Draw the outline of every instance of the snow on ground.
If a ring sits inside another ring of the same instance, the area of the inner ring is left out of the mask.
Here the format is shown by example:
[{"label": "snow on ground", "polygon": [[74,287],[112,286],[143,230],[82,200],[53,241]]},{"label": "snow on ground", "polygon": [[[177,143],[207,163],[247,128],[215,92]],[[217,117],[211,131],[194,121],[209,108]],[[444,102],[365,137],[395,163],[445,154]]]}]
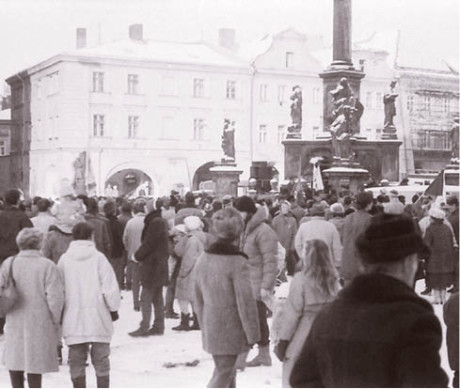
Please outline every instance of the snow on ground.
[{"label": "snow on ground", "polygon": [[[127,333],[138,328],[141,317],[141,313],[133,311],[131,293],[124,291],[119,320],[115,324],[115,332],[111,345],[111,387],[118,387],[149,388],[170,387],[178,388],[185,387],[205,387],[211,377],[214,364],[211,356],[201,349],[201,331],[179,332],[170,329],[180,322],[175,319],[166,319],[166,328],[164,336],[152,336],[145,338],[132,338]],[[273,367],[262,367],[248,368],[243,372],[237,372],[237,386],[254,388],[261,387],[281,387],[281,364],[272,351]],[[67,350],[64,346],[64,364],[57,373],[49,373],[43,376],[43,387],[72,387],[67,363]],[[441,351],[442,366],[448,375],[451,383],[452,374],[448,364],[446,346],[444,341]],[[9,375],[4,366],[0,364],[0,387],[10,387]],[[96,381],[93,369],[91,365],[87,369],[87,387],[96,387]],[[435,305],[434,309],[442,325],[445,339],[445,327],[442,317],[442,305]],[[277,295],[286,295],[288,284],[283,284]],[[195,366],[186,366],[182,364],[199,359],[199,364]],[[419,293],[424,287],[423,281],[418,281],[416,289]],[[169,363],[180,364],[175,367],[167,368],[162,365]],[[249,359],[256,355],[257,350],[256,346],[249,355]],[[0,353],[3,354],[3,340],[0,340]]]}]

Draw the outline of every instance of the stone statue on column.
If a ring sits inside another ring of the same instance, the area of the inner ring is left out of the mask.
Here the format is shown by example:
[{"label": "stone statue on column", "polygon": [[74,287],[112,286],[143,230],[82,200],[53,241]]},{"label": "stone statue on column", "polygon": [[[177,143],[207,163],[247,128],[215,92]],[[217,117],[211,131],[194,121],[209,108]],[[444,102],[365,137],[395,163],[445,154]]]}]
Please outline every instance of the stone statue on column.
[{"label": "stone statue on column", "polygon": [[235,122],[228,119],[224,119],[224,125],[222,139],[222,147],[224,155],[223,161],[227,161],[234,162],[235,160],[235,143],[234,139],[235,131]]},{"label": "stone statue on column", "polygon": [[392,81],[390,84],[390,90],[385,94],[383,99],[384,107],[384,112],[385,116],[384,121],[384,129],[393,128],[395,127],[393,121],[395,115],[396,117],[396,112],[395,101],[398,96],[399,95],[395,93],[396,81]]},{"label": "stone statue on column", "polygon": [[343,77],[335,89],[330,92],[333,106],[331,118],[332,122],[329,128],[332,139],[332,148],[333,156],[340,159],[352,159],[354,154],[352,150],[350,141],[353,136],[358,131],[359,121],[363,113],[364,109],[363,105],[359,102],[359,99],[355,99],[347,78]]},{"label": "stone statue on column", "polygon": [[453,126],[450,133],[451,145],[451,161],[454,161],[458,163],[459,157],[459,118],[455,118]]},{"label": "stone statue on column", "polygon": [[301,86],[297,85],[292,88],[293,92],[290,98],[292,102],[290,106],[291,111],[290,116],[291,114],[291,125],[288,126],[287,131],[288,131],[287,138],[299,139],[301,138],[302,120],[302,92],[300,87]]}]

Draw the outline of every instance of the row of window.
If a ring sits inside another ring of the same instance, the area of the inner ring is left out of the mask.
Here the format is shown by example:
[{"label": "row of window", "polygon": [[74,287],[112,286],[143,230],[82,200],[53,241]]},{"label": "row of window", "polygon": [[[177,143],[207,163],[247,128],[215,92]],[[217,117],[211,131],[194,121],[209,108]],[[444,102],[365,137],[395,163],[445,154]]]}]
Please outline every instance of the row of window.
[{"label": "row of window", "polygon": [[[102,114],[93,114],[93,137],[102,137],[107,136],[106,123],[106,116]],[[136,115],[129,115],[127,122],[127,137],[134,140],[140,136],[140,117]],[[192,140],[201,141],[205,140],[205,120],[201,118],[193,118],[193,135]],[[162,117],[162,138],[167,139],[172,139],[173,129],[174,131],[174,118],[170,117]]]},{"label": "row of window", "polygon": [[[92,92],[99,93],[105,92],[104,76],[104,72],[93,72],[92,85]],[[139,75],[135,74],[128,74],[127,79],[127,94],[135,95],[140,93],[139,84]],[[201,78],[195,78],[193,81],[193,97],[205,97],[205,80]],[[171,77],[163,77],[162,88],[162,93],[168,95],[175,95],[175,90],[174,79]],[[236,80],[227,80],[226,87],[226,99],[236,99]]]},{"label": "row of window", "polygon": [[[281,105],[290,99],[287,93],[288,87],[285,85],[278,85],[277,90],[277,100]],[[269,98],[270,94],[270,86],[267,84],[261,84],[259,91],[259,98],[260,102],[267,102],[271,100]],[[316,104],[320,104],[321,102],[322,93],[321,88],[317,87],[312,88],[312,101]]]},{"label": "row of window", "polygon": [[[428,95],[423,95],[419,96],[412,94],[408,94],[406,100],[406,107],[411,113],[416,107],[422,110],[430,112],[430,111],[435,110],[439,112],[443,112],[447,113],[451,111],[451,107],[453,98],[449,96],[439,97]],[[458,98],[457,103],[458,105]]]}]

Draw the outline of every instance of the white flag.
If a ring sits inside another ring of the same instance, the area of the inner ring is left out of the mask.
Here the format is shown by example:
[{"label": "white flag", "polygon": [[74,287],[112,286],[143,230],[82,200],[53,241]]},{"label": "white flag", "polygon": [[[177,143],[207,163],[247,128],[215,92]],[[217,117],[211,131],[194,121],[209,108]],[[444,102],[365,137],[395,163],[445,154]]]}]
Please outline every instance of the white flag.
[{"label": "white flag", "polygon": [[322,179],[320,167],[318,162],[313,165],[313,189],[317,191],[322,190],[324,190],[323,180]]}]

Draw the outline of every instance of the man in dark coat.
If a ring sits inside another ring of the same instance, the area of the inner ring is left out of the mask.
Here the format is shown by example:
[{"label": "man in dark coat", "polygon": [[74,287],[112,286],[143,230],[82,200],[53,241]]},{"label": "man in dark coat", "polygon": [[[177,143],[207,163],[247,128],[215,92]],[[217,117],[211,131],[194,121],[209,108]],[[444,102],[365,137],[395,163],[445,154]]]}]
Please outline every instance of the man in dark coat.
[{"label": "man in dark coat", "polygon": [[446,324],[446,342],[448,354],[448,358],[450,367],[454,372],[454,375],[452,385],[455,389],[459,387],[459,293],[457,292],[452,294],[448,301],[444,304],[443,311],[444,320]]},{"label": "man in dark coat", "polygon": [[459,240],[459,199],[455,196],[449,196],[446,201],[446,203],[449,208],[449,213],[448,220],[452,226],[457,245],[456,259],[454,265],[455,265],[454,276],[454,284],[452,288],[448,290],[449,293],[453,293],[458,292],[459,270],[458,250]]},{"label": "man in dark coat", "polygon": [[406,216],[383,214],[373,217],[364,233],[358,237],[357,246],[363,263],[364,273],[355,277],[348,286],[343,289],[336,300],[318,314],[290,377],[290,384],[295,387],[447,387],[447,376],[441,367],[439,352],[442,342],[441,327],[430,303],[418,296],[413,289],[414,278],[418,265],[418,253],[426,247],[412,220]]},{"label": "man in dark coat", "polygon": [[110,258],[112,249],[112,244],[110,232],[108,225],[108,220],[99,214],[99,209],[97,201],[93,198],[88,198],[85,204],[87,208],[87,212],[84,216],[86,221],[93,227],[94,231],[94,239],[97,250],[101,252],[108,258]]},{"label": "man in dark coat", "polygon": [[[141,241],[141,245],[134,255],[132,260],[141,264],[140,268],[142,288],[141,301],[142,321],[139,329],[128,334],[135,337],[154,335],[163,335],[164,331],[164,313],[163,286],[167,285],[168,279],[168,265],[167,261],[169,256],[168,233],[168,226],[167,221],[161,218],[161,210],[152,210],[145,218],[145,225],[142,234]],[[152,303],[154,307],[154,325],[149,330],[152,310]]]},{"label": "man in dark coat", "polygon": [[[5,203],[1,212],[0,210],[0,265],[7,258],[16,254],[19,252],[16,242],[16,238],[19,232],[24,228],[29,227],[33,227],[32,223],[25,213],[19,209],[19,205],[21,194],[18,189],[9,189],[5,194]],[[5,322],[5,318],[0,318],[0,334],[3,334],[3,329]]]}]

